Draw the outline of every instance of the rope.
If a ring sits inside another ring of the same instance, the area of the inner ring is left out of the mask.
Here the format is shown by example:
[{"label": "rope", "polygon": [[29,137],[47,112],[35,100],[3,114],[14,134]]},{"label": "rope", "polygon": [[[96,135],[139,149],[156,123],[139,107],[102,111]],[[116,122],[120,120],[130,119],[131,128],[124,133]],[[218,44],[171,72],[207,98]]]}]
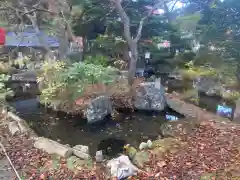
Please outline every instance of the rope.
[{"label": "rope", "polygon": [[2,149],[10,164],[18,179],[19,180],[21,180],[21,178],[19,174],[13,164],[11,160],[7,154],[6,150],[2,143],[0,141],[0,145]]}]

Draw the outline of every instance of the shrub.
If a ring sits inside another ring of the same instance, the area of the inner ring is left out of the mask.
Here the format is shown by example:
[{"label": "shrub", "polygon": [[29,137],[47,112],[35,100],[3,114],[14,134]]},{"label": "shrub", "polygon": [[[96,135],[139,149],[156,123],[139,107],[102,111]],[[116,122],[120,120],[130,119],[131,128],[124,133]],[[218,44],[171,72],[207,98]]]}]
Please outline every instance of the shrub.
[{"label": "shrub", "polygon": [[204,66],[195,66],[193,65],[193,61],[191,61],[185,64],[185,68],[180,70],[180,74],[181,74],[184,80],[192,80],[200,76],[218,76],[218,71],[217,73],[216,69],[210,67]]},{"label": "shrub", "polygon": [[1,100],[3,97],[4,99],[6,95],[12,95],[13,92],[12,91],[10,88],[6,88],[5,83],[10,77],[9,75],[1,74],[0,77],[0,96]]},{"label": "shrub", "polygon": [[102,65],[100,66],[107,67],[108,65],[108,61],[109,61],[107,57],[101,55],[97,55],[95,56],[87,56],[84,58],[84,62],[87,64]]},{"label": "shrub", "polygon": [[[63,102],[67,101],[71,103],[81,96],[83,96],[86,90],[89,89],[89,86],[94,84],[97,85],[105,85],[113,83],[116,78],[117,69],[110,67],[105,67],[101,65],[88,64],[81,62],[75,63],[67,67],[64,63],[57,61],[59,62],[54,63],[51,65],[47,64],[45,65],[42,73],[38,79],[38,82],[43,84],[41,89],[42,91],[41,100],[45,103],[51,103],[56,100],[60,100]],[[90,89],[93,90],[95,89]]]}]

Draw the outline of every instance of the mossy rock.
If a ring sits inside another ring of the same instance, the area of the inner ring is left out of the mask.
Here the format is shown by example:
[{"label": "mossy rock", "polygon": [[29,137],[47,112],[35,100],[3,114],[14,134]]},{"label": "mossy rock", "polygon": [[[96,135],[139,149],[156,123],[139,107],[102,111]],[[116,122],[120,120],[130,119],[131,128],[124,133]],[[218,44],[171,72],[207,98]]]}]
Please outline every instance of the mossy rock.
[{"label": "mossy rock", "polygon": [[137,152],[137,148],[136,150],[134,147],[130,147],[126,149],[126,154],[130,157],[128,158],[133,159]]},{"label": "mossy rock", "polygon": [[166,138],[164,139],[160,139],[153,141],[153,145],[151,150],[149,151],[142,151],[136,152],[136,153],[132,159],[132,161],[137,167],[142,168],[144,167],[145,163],[149,162],[150,161],[150,157],[151,153],[157,156],[158,159],[162,158],[165,152],[166,153],[168,151],[173,152],[171,153],[177,152],[180,146],[181,144],[182,146],[182,141],[181,143],[178,139],[172,138]]},{"label": "mossy rock", "polygon": [[205,173],[207,174],[203,174],[200,178],[200,180],[211,180],[216,179],[216,173]]},{"label": "mossy rock", "polygon": [[145,163],[147,163],[150,159],[150,153],[147,151],[140,151],[136,153],[132,160],[133,163],[139,168],[143,168]]},{"label": "mossy rock", "polygon": [[168,151],[172,152],[173,153],[177,152],[179,148],[182,144],[179,139],[169,137],[169,138],[160,139],[153,141],[153,151],[152,149],[153,154],[157,155],[159,159],[162,155]]},{"label": "mossy rock", "polygon": [[161,132],[164,137],[175,137],[179,136],[183,134],[189,134],[194,131],[194,129],[198,127],[200,123],[200,121],[196,119],[192,118],[188,118],[184,119],[176,121],[171,121],[167,123],[162,124],[160,128]]},{"label": "mossy rock", "polygon": [[67,167],[72,170],[76,170],[80,167],[85,168],[91,170],[93,167],[93,163],[92,159],[85,160],[77,158],[76,156],[72,156],[68,158],[67,161]]}]

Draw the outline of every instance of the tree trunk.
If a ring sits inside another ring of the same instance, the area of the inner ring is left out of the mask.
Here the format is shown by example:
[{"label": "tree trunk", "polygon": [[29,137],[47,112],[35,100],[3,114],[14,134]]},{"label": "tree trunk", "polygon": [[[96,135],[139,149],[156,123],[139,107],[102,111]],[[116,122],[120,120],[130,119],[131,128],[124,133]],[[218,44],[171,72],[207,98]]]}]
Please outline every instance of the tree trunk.
[{"label": "tree trunk", "polygon": [[66,58],[68,51],[69,44],[68,37],[66,30],[62,28],[61,31],[60,35],[58,36],[60,44],[59,47],[59,60],[63,60],[62,61],[66,60]]},{"label": "tree trunk", "polygon": [[130,58],[129,57],[129,47],[127,43],[125,43],[123,49],[123,59],[126,63],[129,62]]},{"label": "tree trunk", "polygon": [[128,79],[128,84],[131,85],[133,84],[137,66],[138,55],[137,42],[132,41],[131,45],[130,43],[129,45],[130,51],[131,49],[131,54],[129,66]]}]

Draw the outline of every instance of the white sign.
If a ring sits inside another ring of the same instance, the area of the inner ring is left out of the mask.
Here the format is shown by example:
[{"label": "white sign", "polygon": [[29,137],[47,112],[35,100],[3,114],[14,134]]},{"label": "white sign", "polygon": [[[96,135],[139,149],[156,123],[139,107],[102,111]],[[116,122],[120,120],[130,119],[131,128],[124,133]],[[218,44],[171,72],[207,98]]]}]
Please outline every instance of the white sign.
[{"label": "white sign", "polygon": [[179,50],[176,50],[176,55],[180,54],[179,53]]},{"label": "white sign", "polygon": [[131,59],[132,55],[131,51],[129,51],[129,52],[129,56]]},{"label": "white sign", "polygon": [[22,59],[23,57],[23,56],[22,52],[18,52],[18,59]]},{"label": "white sign", "polygon": [[145,55],[145,59],[150,59],[150,52],[146,52]]},{"label": "white sign", "polygon": [[163,48],[169,48],[171,44],[170,43],[169,41],[165,41],[162,43],[160,43],[156,46],[158,46],[158,49]]}]

